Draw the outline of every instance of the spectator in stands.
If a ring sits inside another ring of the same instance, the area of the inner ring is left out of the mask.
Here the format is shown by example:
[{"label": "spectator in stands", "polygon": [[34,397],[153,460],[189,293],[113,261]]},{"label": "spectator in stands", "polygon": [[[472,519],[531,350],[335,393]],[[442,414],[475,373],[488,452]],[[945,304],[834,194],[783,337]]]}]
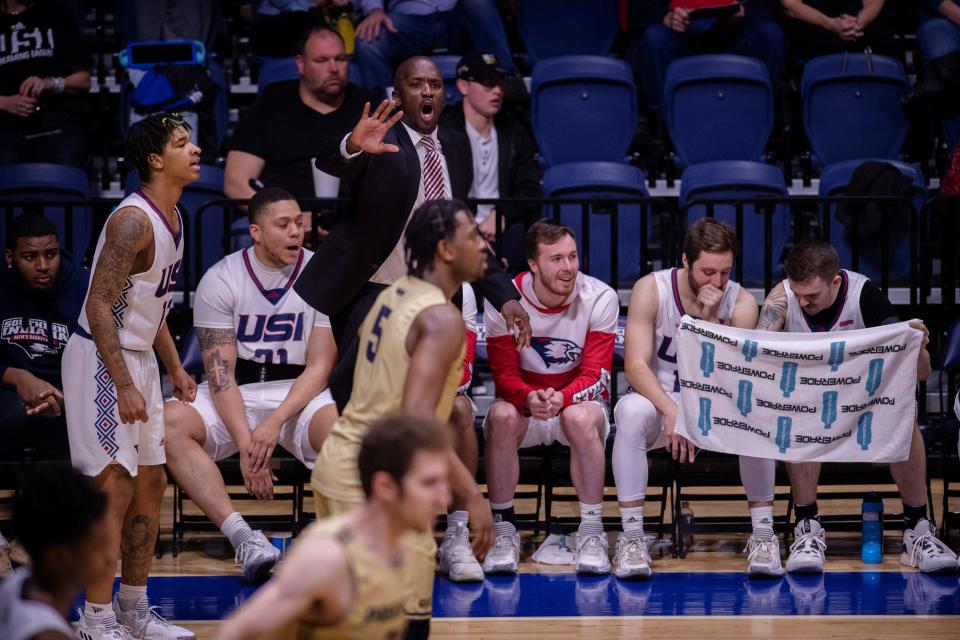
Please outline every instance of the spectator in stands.
[{"label": "spectator in stands", "polygon": [[249,212],[253,247],[230,254],[208,270],[200,282],[195,295],[194,318],[206,376],[193,403],[169,402],[164,410],[167,464],[177,481],[234,546],[237,560],[249,580],[264,580],[281,555],[259,530],[254,532],[233,506],[215,462],[239,452],[240,469],[247,491],[258,500],[272,500],[274,476],[269,462],[278,444],[311,469],[324,438],[338,416],[326,386],[337,352],[328,318],[307,305],[291,286],[313,253],[302,248],[303,234],[302,213],[292,194],[275,187],[259,191],[250,201]]},{"label": "spectator in stands", "polygon": [[753,0],[741,6],[735,15],[698,19],[695,12],[682,7],[683,2],[664,0],[630,0],[628,5],[630,30],[637,34],[625,56],[639,76],[650,106],[659,108],[663,103],[663,94],[667,68],[673,60],[698,54],[715,53],[730,53],[759,59],[766,65],[772,81],[775,85],[783,74],[785,47],[783,33],[775,21],[768,0]]},{"label": "spectator in stands", "polygon": [[521,304],[529,314],[532,330],[531,347],[518,351],[501,315],[487,305],[484,316],[490,365],[496,387],[497,400],[490,406],[484,424],[486,435],[485,461],[490,500],[496,524],[496,543],[484,560],[483,569],[488,573],[517,573],[520,542],[515,526],[513,499],[519,475],[517,448],[560,443],[571,448],[570,471],[580,502],[581,519],[576,542],[576,572],[586,574],[610,573],[607,540],[601,523],[605,466],[604,447],[609,430],[608,409],[610,376],[620,302],[615,291],[599,280],[580,272],[574,230],[551,220],[540,220],[532,225],[525,238],[530,271],[518,275],[514,281],[521,293]]},{"label": "spectator in stands", "polygon": [[918,25],[916,34],[922,60],[925,63],[953,52],[960,50],[960,3],[956,0],[919,0],[917,9]]},{"label": "spectator in stands", "polygon": [[196,40],[209,46],[216,29],[215,19],[219,13],[219,0],[119,0],[118,9],[122,29],[133,30],[126,36],[132,41],[178,40]]},{"label": "spectator in stands", "polygon": [[[250,39],[251,50],[257,55],[267,57],[290,57],[299,53],[296,47],[305,31],[320,24],[325,24],[337,29],[343,39],[347,55],[353,55],[353,25],[350,20],[351,0],[263,0],[257,8],[252,27]],[[346,19],[348,27],[341,29],[342,21]]]},{"label": "spectator in stands", "polygon": [[[541,197],[542,193],[540,183],[541,173],[535,158],[535,145],[524,126],[502,110],[504,72],[495,56],[472,51],[460,59],[457,66],[457,88],[463,96],[462,103],[446,108],[440,123],[467,135],[470,143],[473,162],[473,178],[469,194],[473,198]],[[523,252],[523,235],[529,222],[536,218],[539,208],[535,205],[502,207],[502,223],[500,231],[504,235],[500,255],[506,258],[512,270],[519,271],[525,263]],[[477,205],[476,218],[481,232],[488,241],[494,243],[497,232],[494,205]]]},{"label": "spectator in stands", "polygon": [[502,23],[493,0],[403,0],[359,0],[365,18],[356,27],[356,57],[366,87],[386,87],[391,84],[396,65],[407,58],[418,55],[429,55],[437,48],[446,44],[446,36],[455,13],[457,20],[467,27],[475,47],[481,50],[492,51],[510,70],[514,68]]},{"label": "spectator in stands", "polygon": [[74,330],[84,298],[87,272],[76,267],[61,254],[57,230],[51,221],[39,214],[25,214],[16,218],[8,231],[5,257],[7,268],[0,273],[0,375],[2,382],[0,393],[0,457],[20,459],[25,448],[33,449],[35,454],[67,457],[68,453],[65,421],[62,415],[63,400],[61,374],[61,359],[64,346]]},{"label": "spectator in stands", "polygon": [[370,101],[375,104],[376,98],[361,88],[348,83],[347,61],[342,38],[337,32],[323,25],[317,25],[304,34],[298,48],[297,63],[301,78],[299,83],[273,87],[257,99],[244,113],[228,146],[225,173],[224,194],[233,199],[249,199],[254,193],[250,180],[259,180],[267,186],[281,187],[298,198],[337,197],[339,190],[339,181],[315,169],[313,165],[318,141],[333,137],[337,138],[348,132],[359,117],[365,102]]},{"label": "spectator in stands", "polygon": [[87,97],[90,87],[90,58],[72,13],[61,5],[45,0],[0,0],[0,165],[31,162],[46,162],[83,167],[87,160],[86,139],[82,120],[88,109]]},{"label": "spectator in stands", "polygon": [[895,37],[895,30],[884,10],[885,0],[781,0],[786,18],[782,24],[787,37],[790,53],[806,60],[820,56],[849,51],[862,51],[868,47],[877,54],[899,57],[902,53],[902,48]]}]

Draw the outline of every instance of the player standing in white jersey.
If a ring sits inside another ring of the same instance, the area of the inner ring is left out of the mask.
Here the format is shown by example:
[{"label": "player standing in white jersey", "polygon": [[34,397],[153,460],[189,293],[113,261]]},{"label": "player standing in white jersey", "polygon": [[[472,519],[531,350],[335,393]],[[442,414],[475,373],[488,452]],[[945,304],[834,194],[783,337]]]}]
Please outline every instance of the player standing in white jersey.
[{"label": "player standing in white jersey", "polygon": [[75,331],[65,348],[62,363],[65,408],[72,463],[81,473],[93,477],[108,496],[109,543],[112,557],[122,559],[120,590],[110,606],[115,566],[86,586],[86,601],[77,631],[83,640],[140,638],[154,640],[193,638],[193,633],[168,623],[147,606],[146,586],[158,529],[162,497],[166,487],[162,397],[155,348],[163,362],[178,400],[193,401],[197,385],[184,370],[165,321],[183,254],[182,223],[176,204],[185,186],[199,178],[200,149],[191,143],[187,125],[178,116],[160,113],[131,125],[126,142],[128,160],[137,168],[143,182],[140,190],[126,198],[109,217],[97,243],[88,293]]},{"label": "player standing in white jersey", "polygon": [[[818,240],[806,240],[798,243],[788,255],[784,265],[787,278],[775,286],[764,302],[757,325],[757,329],[806,333],[845,331],[898,323],[896,311],[883,292],[865,276],[848,270],[841,270],[836,250],[829,243]],[[934,527],[928,519],[926,484],[926,455],[924,441],[915,424],[908,460],[889,464],[890,471],[899,490],[903,505],[904,529],[901,563],[928,572],[956,571],[957,556],[933,535]],[[824,571],[825,532],[820,523],[816,500],[820,463],[786,463],[794,499],[796,519],[795,536],[786,565],[787,572],[820,573]],[[917,380],[926,380],[931,371],[927,328],[919,321],[910,325],[924,333],[917,365]]]},{"label": "player standing in white jersey", "polygon": [[248,580],[264,580],[281,555],[260,531],[253,531],[233,507],[215,462],[240,451],[240,469],[248,492],[259,500],[272,499],[274,478],[268,462],[277,443],[312,470],[318,450],[338,415],[326,383],[338,353],[328,318],[305,303],[291,286],[313,253],[302,248],[304,234],[303,215],[293,194],[275,187],[257,191],[247,208],[254,245],[229,255],[211,267],[202,278],[195,295],[194,318],[207,380],[198,389],[197,399],[189,406],[170,401],[165,412],[168,466],[181,487],[230,540]]},{"label": "player standing in white jersey", "polygon": [[[623,578],[647,577],[652,573],[643,528],[643,509],[648,480],[647,450],[667,446],[675,459],[694,461],[693,445],[675,432],[680,387],[675,340],[680,318],[685,314],[710,322],[744,328],[753,328],[758,314],[756,300],[737,283],[729,279],[738,245],[735,232],[730,225],[710,218],[697,220],[688,230],[683,243],[682,268],[665,270],[646,275],[637,282],[632,291],[625,335],[625,372],[632,390],[617,403],[615,411],[617,429],[612,456],[612,462],[623,527],[614,558],[616,576]],[[775,461],[739,456],[740,472],[751,514],[753,533],[748,542],[748,570],[751,575],[782,575],[779,544],[773,530],[773,503],[775,488]]]}]

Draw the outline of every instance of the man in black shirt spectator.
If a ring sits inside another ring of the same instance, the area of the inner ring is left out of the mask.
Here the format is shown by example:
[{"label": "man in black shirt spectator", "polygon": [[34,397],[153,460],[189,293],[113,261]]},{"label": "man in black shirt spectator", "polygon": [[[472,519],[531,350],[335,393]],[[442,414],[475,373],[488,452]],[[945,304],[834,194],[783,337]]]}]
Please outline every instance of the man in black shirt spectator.
[{"label": "man in black shirt spectator", "polygon": [[[463,101],[444,110],[440,120],[441,124],[465,134],[470,142],[473,161],[473,175],[469,198],[540,197],[543,193],[540,185],[541,173],[536,161],[534,143],[524,126],[502,111],[504,71],[491,53],[469,52],[457,64],[457,88],[463,96]],[[499,254],[507,259],[512,271],[526,270],[523,239],[527,224],[540,217],[539,208],[535,204],[500,207],[503,238]],[[481,233],[493,244],[497,230],[494,204],[479,204],[475,212]]]},{"label": "man in black shirt spectator", "polygon": [[683,8],[681,3],[668,0],[631,0],[628,5],[628,18],[631,29],[636,35],[625,56],[640,78],[642,87],[652,108],[663,106],[666,69],[673,60],[694,55],[712,53],[729,53],[758,59],[766,65],[772,81],[775,85],[782,76],[785,46],[783,33],[773,18],[769,0],[752,0],[739,6],[734,14],[716,17],[698,18],[696,11]]},{"label": "man in black shirt spectator", "polygon": [[342,39],[337,32],[325,26],[315,26],[305,34],[300,44],[297,62],[301,78],[299,83],[274,87],[262,95],[245,111],[233,136],[229,142],[225,173],[225,195],[235,199],[249,199],[254,192],[248,181],[258,179],[267,186],[281,187],[299,198],[334,197],[338,196],[338,180],[313,169],[313,162],[320,142],[329,138],[339,138],[351,130],[359,117],[366,100],[376,104],[380,100],[357,86],[348,83],[347,60]]},{"label": "man in black shirt spectator", "polygon": [[42,0],[0,0],[0,165],[33,162],[43,162],[83,166],[87,161],[85,133],[80,120],[87,111],[87,97],[90,87],[90,58],[72,14],[58,4]]},{"label": "man in black shirt spectator", "polygon": [[67,455],[67,441],[62,409],[61,359],[64,346],[74,330],[85,295],[87,273],[62,257],[56,228],[51,221],[41,215],[25,214],[16,218],[11,226],[5,257],[7,269],[0,269],[0,430],[0,457],[19,458],[26,446],[41,454]]}]

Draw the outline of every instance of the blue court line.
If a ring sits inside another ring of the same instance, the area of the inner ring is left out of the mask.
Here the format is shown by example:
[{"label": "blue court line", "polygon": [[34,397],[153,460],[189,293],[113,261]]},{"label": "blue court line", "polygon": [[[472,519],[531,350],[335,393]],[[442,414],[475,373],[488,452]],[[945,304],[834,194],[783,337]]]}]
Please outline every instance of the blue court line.
[{"label": "blue court line", "polygon": [[[487,577],[483,583],[456,584],[438,576],[434,590],[434,617],[540,617],[637,615],[658,616],[712,616],[855,615],[960,615],[960,578],[956,575],[933,576],[914,572],[830,572],[820,575],[788,575],[779,579],[751,580],[744,573],[722,572],[700,573],[660,572],[647,581],[627,582],[611,577],[579,577],[573,574],[528,574]],[[150,601],[169,620],[220,620],[251,596],[256,589],[238,577],[212,576],[188,576],[184,577],[154,577],[149,580]]]}]

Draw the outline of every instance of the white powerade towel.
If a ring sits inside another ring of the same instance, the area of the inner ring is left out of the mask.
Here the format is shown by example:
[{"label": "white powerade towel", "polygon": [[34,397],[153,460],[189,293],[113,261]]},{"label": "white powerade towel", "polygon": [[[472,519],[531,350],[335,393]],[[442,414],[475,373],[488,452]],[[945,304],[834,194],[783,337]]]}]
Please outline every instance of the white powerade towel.
[{"label": "white powerade towel", "polygon": [[678,329],[678,367],[681,388],[677,432],[701,448],[719,452],[790,461],[883,462],[903,461],[908,457],[916,415],[917,360],[923,334],[905,322],[868,329],[820,333],[788,333],[745,330],[699,321],[684,315]]}]

